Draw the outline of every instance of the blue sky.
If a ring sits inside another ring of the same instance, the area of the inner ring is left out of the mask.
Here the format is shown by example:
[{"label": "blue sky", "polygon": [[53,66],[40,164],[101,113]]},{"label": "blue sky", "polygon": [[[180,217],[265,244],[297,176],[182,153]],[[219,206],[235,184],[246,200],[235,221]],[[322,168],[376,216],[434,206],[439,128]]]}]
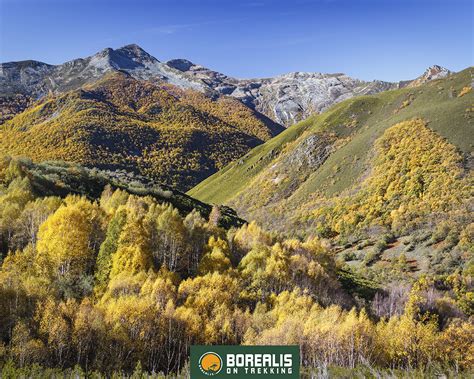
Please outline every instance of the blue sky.
[{"label": "blue sky", "polygon": [[293,71],[342,72],[363,79],[399,80],[417,77],[431,64],[439,64],[456,71],[473,65],[473,0],[206,0],[0,0],[0,62],[33,59],[55,64],[92,54],[106,47],[116,48],[131,43],[137,43],[158,59],[186,58],[221,72],[238,77],[266,77]]}]

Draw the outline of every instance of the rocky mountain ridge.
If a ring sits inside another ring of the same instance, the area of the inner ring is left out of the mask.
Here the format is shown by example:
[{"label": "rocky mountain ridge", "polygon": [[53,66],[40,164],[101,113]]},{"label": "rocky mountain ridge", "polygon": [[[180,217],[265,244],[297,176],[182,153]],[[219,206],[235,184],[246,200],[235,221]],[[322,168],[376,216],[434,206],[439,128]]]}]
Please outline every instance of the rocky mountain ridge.
[{"label": "rocky mountain ridge", "polygon": [[370,95],[389,90],[419,85],[431,80],[440,79],[450,75],[451,71],[438,65],[434,65],[426,69],[423,75],[414,80],[401,81],[396,83],[377,80],[369,82],[352,78],[342,73],[329,74],[305,72],[292,72],[271,78],[255,79],[237,79],[212,70],[184,59],[175,59],[167,62],[166,64],[203,83],[221,95],[228,95],[239,99],[245,104],[254,108],[282,125],[289,126],[306,118],[313,113],[321,113],[334,104],[359,95]]},{"label": "rocky mountain ridge", "polygon": [[214,97],[225,95],[233,97],[284,126],[288,126],[307,117],[311,114],[322,112],[334,104],[357,95],[371,94],[412,85],[418,85],[430,80],[442,78],[450,74],[450,71],[439,66],[432,66],[421,76],[414,80],[393,83],[375,80],[370,82],[355,79],[340,73],[333,74],[294,72],[272,78],[254,79],[237,79],[212,70],[184,59],[174,59],[167,62],[161,62],[137,45],[133,44],[116,49],[107,48],[89,57],[76,59],[60,65],[51,65],[36,61],[0,63],[0,107],[11,109],[12,98],[19,95],[28,96],[35,100],[51,93],[59,93],[78,88],[85,84],[94,82],[110,72],[123,71],[138,79],[167,82],[182,88],[198,90]]},{"label": "rocky mountain ridge", "polygon": [[123,71],[138,79],[153,80],[163,80],[183,88],[190,88],[203,90],[204,86],[187,79],[183,79],[182,73],[161,62],[136,45],[128,45],[118,49],[107,48],[89,57],[72,60],[60,65],[51,65],[36,61],[9,62],[0,64],[0,86],[2,95],[13,95],[18,93],[27,94],[36,98],[44,96],[50,92],[59,93],[78,88],[85,84],[93,82],[101,78],[107,73],[119,71]]}]

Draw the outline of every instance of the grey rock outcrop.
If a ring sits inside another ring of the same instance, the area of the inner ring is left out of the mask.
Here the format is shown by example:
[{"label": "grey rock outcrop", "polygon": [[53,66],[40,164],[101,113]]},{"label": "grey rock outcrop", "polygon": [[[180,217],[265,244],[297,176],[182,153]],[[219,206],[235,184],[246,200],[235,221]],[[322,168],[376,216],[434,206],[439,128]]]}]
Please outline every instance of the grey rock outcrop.
[{"label": "grey rock outcrop", "polygon": [[400,88],[409,85],[413,86],[449,75],[450,71],[439,66],[432,66],[420,77],[414,80],[393,83],[378,80],[370,81],[364,81],[352,78],[342,73],[333,74],[294,72],[272,78],[256,79],[236,79],[211,70],[183,59],[176,59],[165,63],[180,71],[188,77],[201,82],[219,94],[233,96],[282,125],[289,126],[307,117],[311,114],[324,111],[334,104],[354,96],[375,94],[383,91]]},{"label": "grey rock outcrop", "polygon": [[89,57],[76,59],[60,65],[50,65],[35,61],[0,63],[0,95],[7,96],[22,94],[37,98],[41,97],[51,92],[58,93],[78,88],[85,84],[94,82],[109,73],[120,71],[125,72],[138,79],[151,80],[163,80],[184,88],[191,88],[203,91],[207,88],[204,84],[191,80],[181,72],[161,62],[136,45],[128,45],[118,49],[107,48]]},{"label": "grey rock outcrop", "polygon": [[278,123],[287,126],[299,121],[316,112],[321,112],[336,103],[357,95],[372,94],[405,86],[416,85],[449,75],[449,71],[439,66],[432,66],[420,77],[414,80],[395,83],[385,82],[376,80],[368,82],[352,78],[344,74],[331,74],[296,72],[278,76],[273,78],[253,79],[236,79],[193,63],[185,59],[176,59],[165,62],[161,62],[136,45],[132,44],[116,49],[107,48],[89,57],[76,59],[60,65],[51,65],[36,61],[11,62],[0,64],[0,97],[24,95],[37,99],[49,93],[57,93],[81,87],[82,85],[96,81],[108,73],[118,71],[125,72],[138,79],[168,82],[185,89],[192,89],[207,93],[215,97],[225,95],[234,97]]}]

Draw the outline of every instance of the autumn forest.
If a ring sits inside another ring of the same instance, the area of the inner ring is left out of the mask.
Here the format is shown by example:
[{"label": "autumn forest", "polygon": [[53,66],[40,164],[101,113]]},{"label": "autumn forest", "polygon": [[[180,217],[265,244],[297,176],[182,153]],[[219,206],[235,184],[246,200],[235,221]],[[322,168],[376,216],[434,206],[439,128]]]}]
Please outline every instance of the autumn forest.
[{"label": "autumn forest", "polygon": [[[161,62],[134,43],[56,65],[30,61],[0,63],[0,378],[189,378],[191,345],[298,345],[301,378],[381,378],[472,377],[474,373],[474,99],[472,66],[455,72],[434,64],[415,79],[395,82],[358,80],[346,75],[298,72],[262,79],[236,79],[183,59]],[[191,28],[193,23],[172,29]]]}]

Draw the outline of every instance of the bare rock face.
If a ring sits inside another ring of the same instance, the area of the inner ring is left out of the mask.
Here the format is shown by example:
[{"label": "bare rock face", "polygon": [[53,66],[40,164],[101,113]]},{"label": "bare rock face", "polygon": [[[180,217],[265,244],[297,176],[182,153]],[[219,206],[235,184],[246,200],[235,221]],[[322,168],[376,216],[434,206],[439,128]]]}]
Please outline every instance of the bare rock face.
[{"label": "bare rock face", "polygon": [[35,61],[0,63],[0,96],[7,96],[21,94],[28,95],[34,98],[39,98],[50,92],[58,93],[78,88],[85,84],[94,82],[109,73],[120,71],[125,72],[138,79],[151,80],[164,80],[184,88],[191,88],[203,91],[207,88],[204,84],[191,80],[187,77],[183,77],[183,73],[161,62],[136,45],[128,45],[115,50],[107,48],[89,57],[76,59],[60,65],[50,65]]},{"label": "bare rock face", "polygon": [[442,79],[450,75],[451,71],[443,67],[437,65],[433,65],[425,70],[425,72],[421,76],[414,80],[406,82],[401,83],[407,83],[406,86],[409,87],[415,87],[425,83],[432,80]]},{"label": "bare rock face", "polygon": [[352,78],[342,73],[330,74],[298,72],[290,73],[272,78],[256,79],[236,79],[211,70],[183,59],[176,59],[165,63],[182,72],[188,77],[203,83],[218,94],[232,96],[277,122],[285,126],[289,126],[307,117],[311,114],[323,112],[335,103],[340,102],[354,96],[375,94],[384,91],[403,87],[409,85],[414,86],[449,75],[450,71],[439,66],[433,66],[427,69],[425,73],[417,79],[395,83],[381,81],[377,80],[368,82]]},{"label": "bare rock face", "polygon": [[[311,113],[320,113],[336,103],[352,97],[357,94],[368,93],[363,88],[365,83],[359,80],[351,78],[343,74],[334,74],[306,73],[296,72],[270,79],[262,83],[255,97],[253,102],[257,110],[258,110],[282,124],[288,126],[301,120],[308,117]],[[372,92],[375,89],[371,87]],[[390,88],[390,84],[386,87]]]},{"label": "bare rock face", "polygon": [[317,135],[311,135],[303,141],[300,145],[296,147],[294,151],[285,158],[282,165],[287,167],[291,167],[300,170],[303,168],[309,172],[313,172],[322,165],[329,156],[334,150],[334,138],[330,138],[329,136]]},{"label": "bare rock face", "polygon": [[52,70],[54,66],[49,65],[41,62],[33,61],[24,61],[20,62],[12,62],[0,64],[0,87],[1,95],[6,96],[14,96],[20,94],[26,94],[30,95],[38,92],[40,93],[48,91],[48,86],[45,78]]},{"label": "bare rock face", "polygon": [[377,93],[388,89],[397,88],[397,84],[378,81],[366,82],[351,78],[343,74],[331,74],[296,72],[278,76],[274,78],[254,79],[238,79],[230,77],[185,60],[177,59],[166,63],[172,67],[181,71],[189,77],[202,82],[220,95],[228,95],[237,98],[247,105],[253,108],[282,125],[289,126],[316,112],[322,112],[335,103],[339,102],[356,95]]},{"label": "bare rock face", "polygon": [[366,82],[341,74],[331,74],[296,72],[271,78],[255,79],[239,79],[233,78],[183,59],[175,59],[164,63],[153,57],[137,45],[132,44],[116,49],[107,48],[90,57],[76,59],[60,65],[50,65],[35,61],[12,62],[0,64],[0,97],[23,95],[35,100],[51,92],[58,93],[80,87],[85,84],[93,82],[112,72],[125,72],[135,78],[152,81],[165,81],[185,89],[199,90],[215,97],[225,95],[234,97],[278,123],[288,127],[312,114],[321,112],[336,103],[357,95],[372,94],[409,85],[413,86],[449,75],[449,71],[439,66],[432,66],[420,77],[414,80],[396,83],[377,81]]}]

